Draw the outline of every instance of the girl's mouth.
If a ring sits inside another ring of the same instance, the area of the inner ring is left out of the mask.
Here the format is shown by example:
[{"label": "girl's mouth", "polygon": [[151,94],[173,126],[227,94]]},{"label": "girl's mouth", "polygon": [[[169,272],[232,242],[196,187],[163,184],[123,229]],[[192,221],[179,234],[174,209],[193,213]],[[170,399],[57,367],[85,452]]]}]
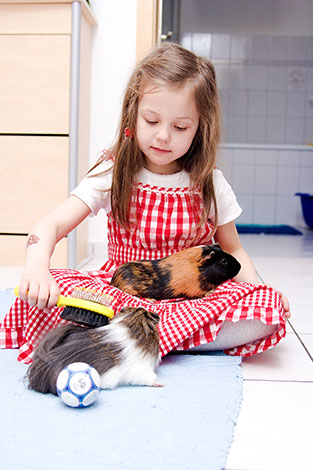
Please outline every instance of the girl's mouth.
[{"label": "girl's mouth", "polygon": [[155,153],[160,154],[166,154],[172,152],[169,150],[160,148],[151,146],[151,148]]}]

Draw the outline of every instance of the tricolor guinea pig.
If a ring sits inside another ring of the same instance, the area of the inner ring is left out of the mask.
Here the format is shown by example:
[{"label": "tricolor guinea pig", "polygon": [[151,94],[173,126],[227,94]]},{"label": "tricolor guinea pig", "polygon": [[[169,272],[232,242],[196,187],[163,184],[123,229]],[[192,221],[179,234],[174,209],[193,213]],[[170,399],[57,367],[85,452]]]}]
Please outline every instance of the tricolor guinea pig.
[{"label": "tricolor guinea pig", "polygon": [[241,268],[240,263],[231,255],[223,251],[218,244],[210,244],[189,248],[173,254],[167,257],[157,260],[152,260],[134,261],[123,264],[115,271],[111,281],[112,285],[129,294],[143,298],[150,298],[158,300],[184,297],[187,298],[196,298],[204,296],[221,284],[237,275]]},{"label": "tricolor guinea pig", "polygon": [[141,308],[125,307],[115,315],[108,325],[94,329],[71,324],[59,326],[46,334],[40,342],[34,353],[33,361],[26,374],[30,388],[43,393],[51,393],[56,394],[56,381],[61,370],[69,364],[75,362],[84,362],[94,367],[101,376],[101,389],[114,388],[120,385],[135,385],[160,386],[155,371],[160,361],[158,324],[159,318],[157,314]]}]

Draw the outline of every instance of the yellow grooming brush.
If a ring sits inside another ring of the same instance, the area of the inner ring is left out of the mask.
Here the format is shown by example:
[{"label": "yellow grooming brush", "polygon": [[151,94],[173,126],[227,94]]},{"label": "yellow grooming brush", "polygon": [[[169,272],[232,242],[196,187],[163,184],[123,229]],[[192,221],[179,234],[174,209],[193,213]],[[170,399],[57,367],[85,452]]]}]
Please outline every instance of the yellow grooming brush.
[{"label": "yellow grooming brush", "polygon": [[[64,309],[60,315],[61,318],[70,321],[91,327],[98,327],[106,325],[109,319],[114,316],[114,311],[109,306],[112,302],[113,298],[110,296],[105,294],[101,294],[94,290],[83,288],[75,288],[71,297],[67,297],[60,295],[56,306],[60,308],[64,307]],[[18,298],[18,287],[13,291]]]}]

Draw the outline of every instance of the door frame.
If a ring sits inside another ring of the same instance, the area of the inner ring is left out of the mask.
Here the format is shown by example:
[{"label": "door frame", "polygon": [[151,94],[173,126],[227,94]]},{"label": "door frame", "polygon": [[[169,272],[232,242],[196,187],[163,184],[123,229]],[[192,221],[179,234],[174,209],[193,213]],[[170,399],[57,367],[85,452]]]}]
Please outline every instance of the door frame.
[{"label": "door frame", "polygon": [[136,61],[138,62],[148,53],[150,49],[161,41],[162,10],[162,0],[137,0],[137,21],[136,44]]}]

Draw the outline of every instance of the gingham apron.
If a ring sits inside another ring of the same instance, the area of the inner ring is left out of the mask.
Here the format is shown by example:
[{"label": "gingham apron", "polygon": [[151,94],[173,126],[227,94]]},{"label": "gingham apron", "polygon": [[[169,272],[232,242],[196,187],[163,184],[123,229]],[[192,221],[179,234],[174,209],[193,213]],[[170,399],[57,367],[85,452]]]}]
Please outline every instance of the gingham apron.
[{"label": "gingham apron", "polygon": [[[249,356],[266,350],[275,346],[286,334],[283,308],[278,293],[268,286],[228,281],[219,286],[214,292],[203,298],[190,300],[182,299],[166,300],[154,302],[129,295],[110,285],[110,280],[116,268],[121,264],[132,260],[161,258],[188,247],[209,243],[212,224],[208,222],[198,227],[202,206],[200,191],[189,188],[169,189],[137,183],[133,188],[130,210],[131,229],[127,231],[118,225],[110,213],[108,217],[108,260],[100,270],[83,273],[68,269],[52,269],[51,272],[58,284],[62,295],[69,296],[75,287],[91,288],[100,293],[107,293],[113,297],[112,307],[115,312],[126,306],[141,306],[159,314],[160,350],[162,356],[173,350],[186,350],[192,347],[214,341],[224,322],[257,319],[268,325],[277,325],[277,329],[271,336],[225,351],[232,355]],[[20,348],[18,360],[30,364],[34,349],[42,337],[52,328],[67,322],[59,318],[62,309],[56,307],[48,314],[31,306],[17,298],[0,326],[0,348]]]}]

